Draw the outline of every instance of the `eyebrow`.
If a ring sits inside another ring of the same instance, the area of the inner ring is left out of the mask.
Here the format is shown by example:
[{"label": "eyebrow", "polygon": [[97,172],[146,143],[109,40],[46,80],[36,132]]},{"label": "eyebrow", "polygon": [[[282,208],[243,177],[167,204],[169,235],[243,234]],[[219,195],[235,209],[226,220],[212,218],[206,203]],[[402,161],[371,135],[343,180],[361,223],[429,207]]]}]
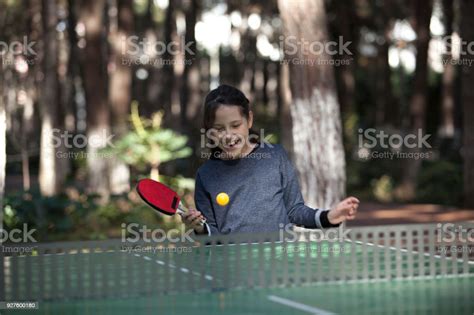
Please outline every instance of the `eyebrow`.
[{"label": "eyebrow", "polygon": [[[231,121],[230,124],[239,123],[243,120],[233,120],[235,121]],[[215,124],[212,126],[224,126],[221,124]]]}]

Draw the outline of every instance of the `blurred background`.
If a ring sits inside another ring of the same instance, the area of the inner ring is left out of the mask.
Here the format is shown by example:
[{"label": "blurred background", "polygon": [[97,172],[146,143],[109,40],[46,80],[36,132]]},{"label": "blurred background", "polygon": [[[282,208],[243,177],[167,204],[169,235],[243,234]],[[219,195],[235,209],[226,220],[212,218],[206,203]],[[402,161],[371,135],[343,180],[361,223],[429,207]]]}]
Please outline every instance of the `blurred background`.
[{"label": "blurred background", "polygon": [[[474,65],[474,2],[467,0],[347,0],[244,1],[192,0],[27,0],[23,1],[1,0],[0,5],[0,217],[5,229],[21,228],[25,224],[37,230],[36,239],[42,241],[120,237],[122,223],[137,223],[168,228],[181,227],[179,218],[163,218],[141,202],[134,190],[137,179],[148,177],[158,179],[178,190],[187,205],[193,206],[194,173],[204,161],[202,139],[202,106],[205,94],[222,83],[238,87],[249,97],[255,117],[255,130],[262,131],[269,142],[283,144],[298,170],[305,200],[312,206],[328,206],[349,193],[362,200],[358,224],[373,224],[474,219]],[[408,135],[417,146],[400,144]]]}]

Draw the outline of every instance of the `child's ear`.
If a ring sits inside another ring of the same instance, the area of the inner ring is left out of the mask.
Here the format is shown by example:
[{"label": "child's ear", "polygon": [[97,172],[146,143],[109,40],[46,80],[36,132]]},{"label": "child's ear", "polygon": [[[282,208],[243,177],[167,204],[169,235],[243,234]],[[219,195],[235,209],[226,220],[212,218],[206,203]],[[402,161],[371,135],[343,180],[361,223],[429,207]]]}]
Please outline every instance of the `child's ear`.
[{"label": "child's ear", "polygon": [[253,124],[253,112],[251,111],[249,111],[248,126],[249,129],[251,129]]}]

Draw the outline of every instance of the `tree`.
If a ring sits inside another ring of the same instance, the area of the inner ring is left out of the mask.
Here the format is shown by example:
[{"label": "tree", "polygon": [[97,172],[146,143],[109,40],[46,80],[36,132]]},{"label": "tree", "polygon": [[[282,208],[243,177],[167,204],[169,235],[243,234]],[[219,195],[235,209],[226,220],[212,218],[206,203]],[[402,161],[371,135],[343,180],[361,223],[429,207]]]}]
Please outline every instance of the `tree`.
[{"label": "tree", "polygon": [[[413,2],[414,6],[414,15],[412,19],[412,24],[417,36],[415,45],[416,47],[416,66],[414,80],[414,90],[411,98],[409,108],[410,114],[410,132],[413,134],[418,134],[418,130],[424,130],[425,126],[427,100],[428,70],[428,50],[430,38],[430,22],[433,4],[432,0],[425,1],[423,0],[417,0]],[[404,200],[409,200],[415,197],[416,184],[419,171],[421,167],[421,159],[407,159],[403,171],[402,182],[396,191],[397,197]],[[413,153],[421,152],[422,148],[416,147],[411,149]]]},{"label": "tree", "polygon": [[58,21],[56,1],[43,1],[42,5],[43,9],[44,39],[44,51],[43,63],[44,79],[41,91],[41,133],[40,156],[39,184],[42,195],[47,196],[51,196],[57,194],[61,188],[65,178],[65,172],[67,160],[58,158],[57,153],[65,151],[65,145],[63,141],[55,144],[54,137],[55,130],[63,130],[63,121],[62,108],[58,98],[58,47],[56,26]]},{"label": "tree", "polygon": [[[329,207],[342,198],[345,192],[345,165],[339,104],[338,102],[331,56],[325,51],[318,53],[304,49],[300,45],[294,54],[289,49],[285,49],[285,57],[289,64],[292,99],[291,113],[293,125],[294,159],[300,178],[304,198],[310,206]],[[290,1],[279,0],[278,4],[284,25],[284,31],[287,41],[292,40],[303,42],[327,44],[328,36],[326,22],[326,14],[323,0],[312,0]]]},{"label": "tree", "polygon": [[185,62],[180,89],[181,113],[181,118],[182,128],[186,128],[191,123],[196,127],[200,126],[200,121],[197,120],[197,116],[199,115],[201,102],[199,70],[198,64],[195,31],[196,20],[199,8],[197,0],[189,0],[183,2],[185,13],[186,23],[185,43],[191,43],[188,50],[185,50]]},{"label": "tree", "polygon": [[[464,186],[465,206],[474,208],[474,123],[473,125],[474,117],[474,73],[471,67],[474,61],[474,56],[471,47],[471,51],[468,50],[462,57],[462,71],[461,75],[462,89],[461,97],[463,105],[463,126],[464,130],[463,143],[464,173]],[[470,0],[461,0],[461,36],[462,40],[468,43],[474,42],[474,22],[472,18],[474,11],[474,2]]]},{"label": "tree", "polygon": [[[103,15],[105,4],[105,0],[84,0],[81,6],[80,20],[85,24],[85,33],[86,45],[84,53],[84,88],[86,96],[87,124],[87,135],[88,139],[106,139],[110,133],[110,114],[108,105],[106,76],[104,62],[104,54],[102,41]],[[87,163],[89,172],[88,176],[89,180],[88,187],[89,190],[102,196],[104,201],[107,199],[109,194],[108,171],[108,161],[102,158],[98,154],[99,150],[105,147],[105,140],[102,144],[95,140],[95,143],[88,143],[87,151],[88,149]]]},{"label": "tree", "polygon": [[[438,133],[443,138],[453,138],[455,129],[454,122],[454,90],[455,68],[452,62],[452,53],[451,48],[449,45],[445,57],[446,63],[442,77],[442,107],[441,114],[442,112],[441,122]],[[444,23],[446,31],[444,36],[453,36],[453,23],[454,19],[453,0],[443,0],[442,3],[445,23]]]},{"label": "tree", "polygon": [[[0,75],[0,230],[4,229],[3,228],[3,201],[5,189],[6,165],[6,114],[5,105],[3,101],[3,75]],[[2,246],[2,242],[0,240],[0,299],[4,301],[4,255]],[[1,64],[0,67],[3,65],[3,61],[0,57]]]},{"label": "tree", "polygon": [[[111,55],[109,65],[109,99],[111,111],[112,129],[114,136],[118,137],[122,136],[127,132],[128,126],[127,118],[130,110],[132,78],[132,71],[131,66],[124,64],[123,60],[127,55],[123,44],[133,31],[133,9],[131,0],[118,0],[117,10],[108,10],[117,13],[110,17],[111,23],[109,38],[111,50]],[[116,158],[112,158],[110,165],[110,191],[114,194],[124,193],[130,190],[129,180],[130,174],[128,167]]]},{"label": "tree", "polygon": [[3,226],[3,201],[5,189],[6,167],[6,126],[7,128],[6,121],[6,108],[3,97],[3,60],[0,56],[1,65],[0,66],[2,69],[2,75],[0,75],[0,231]]}]

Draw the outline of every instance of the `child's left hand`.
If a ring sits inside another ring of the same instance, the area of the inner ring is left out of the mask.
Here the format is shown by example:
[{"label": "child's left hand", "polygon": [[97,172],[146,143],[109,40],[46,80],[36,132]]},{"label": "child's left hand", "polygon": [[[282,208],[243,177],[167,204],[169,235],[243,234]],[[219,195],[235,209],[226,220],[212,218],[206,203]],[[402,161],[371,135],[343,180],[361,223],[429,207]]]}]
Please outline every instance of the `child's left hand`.
[{"label": "child's left hand", "polygon": [[352,220],[355,218],[360,201],[356,198],[351,196],[345,199],[340,202],[329,211],[328,215],[328,219],[331,224],[338,224],[343,222],[347,220]]}]

